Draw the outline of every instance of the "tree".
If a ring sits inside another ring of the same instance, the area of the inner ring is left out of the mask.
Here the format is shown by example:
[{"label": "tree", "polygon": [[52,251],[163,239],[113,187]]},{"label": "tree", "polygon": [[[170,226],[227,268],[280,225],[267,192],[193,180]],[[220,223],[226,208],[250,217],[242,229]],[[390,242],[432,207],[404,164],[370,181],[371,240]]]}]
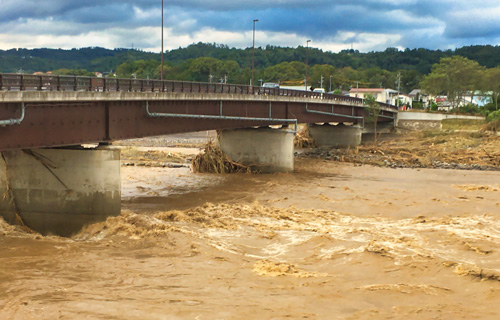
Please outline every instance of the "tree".
[{"label": "tree", "polygon": [[53,76],[54,75],[59,75],[66,76],[64,75],[79,76],[84,76],[91,77],[95,76],[94,74],[84,69],[69,69],[61,68],[63,69],[59,69],[52,71]]},{"label": "tree", "polygon": [[128,61],[121,64],[116,68],[117,77],[122,78],[130,78],[135,77],[139,79],[160,79],[160,62],[151,58],[150,60],[144,60]]},{"label": "tree", "polygon": [[229,60],[225,61],[222,61],[215,58],[207,57],[200,57],[202,58],[197,58],[190,61],[188,66],[184,73],[185,73],[185,80],[208,82],[211,77],[215,83],[223,79],[227,76],[230,78],[235,78],[241,69],[237,62]]},{"label": "tree", "polygon": [[277,82],[295,80],[301,80],[304,78],[305,70],[305,64],[301,62],[293,62],[284,62],[267,68],[258,74],[266,82]]},{"label": "tree", "polygon": [[451,103],[453,108],[457,107],[467,93],[473,92],[481,87],[480,82],[485,69],[476,62],[460,56],[455,56],[447,58],[442,58],[439,63],[434,65],[430,74],[426,76],[421,83],[421,87],[428,93],[436,95],[446,94],[448,99]]},{"label": "tree", "polygon": [[495,105],[495,109],[498,110],[498,100],[500,93],[500,68],[490,68],[492,69],[487,69],[485,75],[484,79],[485,79],[484,87],[485,91],[491,92],[491,96],[493,101]]},{"label": "tree", "polygon": [[[319,88],[321,85],[321,78],[323,75],[323,88],[326,88],[327,92],[329,90],[330,76],[335,77],[336,71],[334,67],[330,65],[314,65],[311,69],[310,67],[308,83],[314,86]],[[335,88],[335,82],[332,81],[333,88]]]},{"label": "tree", "polygon": [[379,115],[381,110],[379,104],[376,100],[376,98],[372,95],[367,95],[364,100],[364,104],[367,106],[368,113],[368,115],[367,119],[374,124],[374,141],[375,145],[378,145],[377,140],[377,124]]}]

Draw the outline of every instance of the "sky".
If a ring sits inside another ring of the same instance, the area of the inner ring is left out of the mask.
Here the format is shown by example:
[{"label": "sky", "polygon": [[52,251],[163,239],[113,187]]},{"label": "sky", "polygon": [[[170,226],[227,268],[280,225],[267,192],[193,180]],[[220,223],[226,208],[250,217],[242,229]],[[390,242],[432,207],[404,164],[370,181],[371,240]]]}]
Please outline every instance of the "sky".
[{"label": "sky", "polygon": [[[292,47],[305,46],[307,40],[311,40],[310,46],[333,52],[353,48],[362,52],[381,51],[388,47],[407,48],[452,49],[470,45],[500,45],[500,1],[496,0],[319,0],[313,1],[301,0],[224,0],[164,0],[164,43],[167,51],[199,42],[224,44],[239,48],[251,47],[253,36],[252,30],[254,18],[259,20],[256,24],[256,47],[270,45]],[[0,0],[0,49],[23,48],[62,48],[66,49],[97,46],[108,48],[134,48],[160,53],[161,43],[161,0]]]}]

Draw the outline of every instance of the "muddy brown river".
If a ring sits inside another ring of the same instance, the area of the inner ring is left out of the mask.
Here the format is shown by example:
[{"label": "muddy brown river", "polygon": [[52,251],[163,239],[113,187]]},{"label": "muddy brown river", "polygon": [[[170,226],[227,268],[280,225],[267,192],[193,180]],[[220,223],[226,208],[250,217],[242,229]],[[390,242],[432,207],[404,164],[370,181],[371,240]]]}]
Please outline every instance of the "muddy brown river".
[{"label": "muddy brown river", "polygon": [[29,234],[0,220],[0,319],[500,319],[500,172],[465,171],[426,169],[391,169],[303,159],[297,161],[295,174],[252,175],[248,174],[228,175],[194,174],[187,169],[122,167],[123,215],[87,227],[71,239]]}]

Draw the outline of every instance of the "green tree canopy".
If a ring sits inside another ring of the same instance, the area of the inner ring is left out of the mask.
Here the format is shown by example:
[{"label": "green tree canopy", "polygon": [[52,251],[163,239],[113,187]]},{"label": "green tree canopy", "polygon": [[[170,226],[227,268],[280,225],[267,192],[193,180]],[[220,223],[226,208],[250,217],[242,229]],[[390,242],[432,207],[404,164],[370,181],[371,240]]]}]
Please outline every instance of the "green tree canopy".
[{"label": "green tree canopy", "polygon": [[493,101],[495,105],[495,109],[498,110],[498,99],[500,95],[500,68],[496,67],[498,68],[495,68],[487,69],[485,73],[484,80],[484,90],[491,93],[492,101]]},{"label": "green tree canopy", "polygon": [[462,99],[467,93],[472,92],[481,88],[481,77],[484,73],[485,69],[476,62],[460,56],[455,56],[447,58],[442,58],[439,63],[434,65],[430,74],[425,76],[421,84],[422,88],[428,93],[435,95],[446,94],[453,107],[457,107]]},{"label": "green tree canopy", "polygon": [[122,78],[134,78],[134,77],[142,79],[156,79],[160,77],[159,73],[160,71],[160,62],[151,58],[150,60],[145,60],[127,61],[119,65],[116,69],[116,73],[117,77]]},{"label": "green tree canopy", "polygon": [[83,76],[92,77],[96,75],[84,69],[70,69],[62,68],[52,71],[53,76],[54,75],[60,75],[65,76],[63,75],[79,76]]}]

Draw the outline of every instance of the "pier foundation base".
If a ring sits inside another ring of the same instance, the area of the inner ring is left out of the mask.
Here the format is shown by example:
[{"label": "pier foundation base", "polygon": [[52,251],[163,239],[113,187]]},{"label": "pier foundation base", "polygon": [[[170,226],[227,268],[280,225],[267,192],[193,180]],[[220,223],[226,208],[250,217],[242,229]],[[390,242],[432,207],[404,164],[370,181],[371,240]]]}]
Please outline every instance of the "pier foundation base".
[{"label": "pier foundation base", "polygon": [[250,128],[246,129],[224,130],[218,133],[218,142],[221,150],[234,161],[247,165],[253,166],[262,173],[285,172],[291,172],[294,168],[294,133],[289,130],[282,129],[260,128]]},{"label": "pier foundation base", "polygon": [[0,194],[5,194],[0,200],[0,214],[7,222],[14,223],[18,214],[26,226],[44,235],[51,234],[63,236],[70,236],[80,230],[84,225],[104,220],[109,216],[120,215],[121,205],[120,155],[119,150],[82,150],[60,149],[34,149],[27,150],[3,151],[0,160]]}]

